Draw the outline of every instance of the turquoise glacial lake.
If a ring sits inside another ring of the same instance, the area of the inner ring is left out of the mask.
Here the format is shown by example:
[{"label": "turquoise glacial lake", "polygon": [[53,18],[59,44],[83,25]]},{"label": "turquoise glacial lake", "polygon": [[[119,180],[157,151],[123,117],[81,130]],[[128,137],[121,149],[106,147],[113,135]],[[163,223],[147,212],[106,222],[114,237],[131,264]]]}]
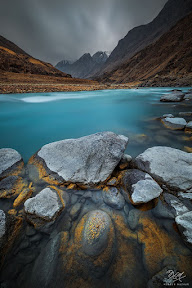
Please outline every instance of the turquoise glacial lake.
[{"label": "turquoise glacial lake", "polygon": [[[75,138],[102,131],[112,131],[116,133],[125,135],[129,137],[129,143],[126,152],[134,157],[148,148],[156,145],[161,146],[170,146],[175,148],[184,149],[184,146],[189,146],[189,141],[184,140],[185,132],[168,130],[157,118],[167,113],[171,113],[178,117],[178,112],[188,111],[192,111],[192,104],[189,100],[179,103],[162,103],[159,101],[162,94],[168,93],[174,88],[140,88],[142,89],[118,90],[108,90],[81,92],[28,93],[26,94],[12,94],[0,95],[0,148],[9,147],[13,148],[20,152],[26,162],[33,154],[44,145],[51,142],[64,139]],[[191,88],[179,88],[186,92]],[[187,120],[192,120],[186,117]]]}]

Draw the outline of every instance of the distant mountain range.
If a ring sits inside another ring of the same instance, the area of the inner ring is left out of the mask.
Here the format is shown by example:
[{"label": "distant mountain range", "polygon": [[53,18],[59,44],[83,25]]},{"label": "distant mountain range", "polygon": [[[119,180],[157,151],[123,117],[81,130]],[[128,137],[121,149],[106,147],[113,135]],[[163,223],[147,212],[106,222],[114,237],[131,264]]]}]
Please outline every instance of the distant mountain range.
[{"label": "distant mountain range", "polygon": [[76,61],[72,62],[73,61],[63,60],[57,63],[56,68],[64,72],[72,75],[72,77],[83,78],[89,78],[95,74],[102,68],[104,64],[107,60],[109,56],[109,52],[98,51],[92,56],[91,57],[90,53],[86,53],[82,56]]},{"label": "distant mountain range", "polygon": [[154,43],[143,49],[111,71],[107,72],[97,78],[102,82],[115,83],[127,83],[134,82],[140,86],[187,86],[192,85],[192,12],[181,20],[169,31],[164,34]]},{"label": "distant mountain range", "polygon": [[72,76],[60,71],[54,67],[50,64],[39,60],[32,57],[12,42],[1,36],[0,37],[0,71],[1,75],[5,70],[7,72],[20,73],[35,74],[40,75],[44,75],[60,77],[66,77],[68,78]]},{"label": "distant mountain range", "polygon": [[108,72],[118,66],[122,64],[127,60],[131,58],[135,54],[156,41],[165,33],[169,31],[177,22],[188,14],[192,11],[192,0],[168,0],[164,7],[158,15],[153,21],[148,24],[139,26],[129,31],[127,35],[121,40],[120,40],[118,44],[113,51],[102,68],[96,75],[101,75],[105,72]]}]

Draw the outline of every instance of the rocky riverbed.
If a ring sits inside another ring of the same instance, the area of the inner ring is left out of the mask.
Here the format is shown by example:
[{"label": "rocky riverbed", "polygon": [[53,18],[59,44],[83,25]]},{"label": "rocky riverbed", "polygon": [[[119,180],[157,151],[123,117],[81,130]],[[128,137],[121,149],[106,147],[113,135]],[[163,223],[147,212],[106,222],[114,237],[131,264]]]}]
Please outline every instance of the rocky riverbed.
[{"label": "rocky riverbed", "polygon": [[[122,135],[117,135],[111,132],[103,132],[76,139],[63,140],[45,145],[31,157],[26,165],[17,151],[9,148],[0,150],[0,226],[1,266],[0,279],[1,287],[11,288],[66,287],[163,287],[171,282],[170,271],[174,274],[183,273],[182,283],[189,286],[192,285],[192,201],[192,154],[165,146],[149,148],[134,159],[124,152],[128,144],[128,138]],[[179,277],[175,283],[181,283]]]}]

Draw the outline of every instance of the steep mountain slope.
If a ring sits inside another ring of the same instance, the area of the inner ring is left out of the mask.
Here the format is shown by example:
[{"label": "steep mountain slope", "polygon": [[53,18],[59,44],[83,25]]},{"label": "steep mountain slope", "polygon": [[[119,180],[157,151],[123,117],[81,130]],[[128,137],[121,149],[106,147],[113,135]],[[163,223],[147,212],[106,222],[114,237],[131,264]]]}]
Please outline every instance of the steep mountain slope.
[{"label": "steep mountain slope", "polygon": [[103,67],[96,75],[100,75],[111,70],[122,63],[126,60],[130,58],[139,51],[151,44],[155,42],[161,36],[177,23],[181,19],[185,16],[192,11],[192,0],[169,0],[165,5],[163,9],[153,21],[146,25],[139,26],[129,31],[127,35],[121,40],[119,42],[115,49],[114,49]]},{"label": "steep mountain slope", "polygon": [[7,72],[22,73],[45,75],[61,77],[71,77],[71,76],[58,70],[50,64],[39,60],[32,57],[25,52],[16,45],[5,38],[1,36],[0,37],[0,71],[1,75],[5,70]]},{"label": "steep mountain slope", "polygon": [[83,78],[88,78],[90,77],[99,71],[106,61],[108,57],[107,52],[98,51],[92,56],[91,57],[90,53],[86,53],[82,56],[76,61],[72,63],[69,62],[71,61],[64,60],[59,62],[55,67],[64,72],[70,74],[74,77]]},{"label": "steep mountain slope", "polygon": [[0,34],[0,47],[3,47],[8,49],[16,53],[17,54],[29,55],[28,56],[30,55],[28,54],[15,44],[12,42],[8,40],[2,36]]},{"label": "steep mountain slope", "polygon": [[159,40],[145,48],[121,65],[110,72],[106,73],[99,79],[103,82],[125,83],[138,81],[137,82],[143,83],[142,86],[163,86],[192,85],[192,12],[176,24],[171,30],[163,35]]}]

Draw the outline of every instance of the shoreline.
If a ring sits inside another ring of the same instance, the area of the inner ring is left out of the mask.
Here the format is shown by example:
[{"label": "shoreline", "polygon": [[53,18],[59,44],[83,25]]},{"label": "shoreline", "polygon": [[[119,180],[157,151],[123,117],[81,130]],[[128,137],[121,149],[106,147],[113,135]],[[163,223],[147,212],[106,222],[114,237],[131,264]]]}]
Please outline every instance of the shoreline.
[{"label": "shoreline", "polygon": [[102,84],[89,85],[81,84],[53,84],[47,83],[49,84],[39,83],[32,84],[20,83],[5,83],[1,84],[0,82],[0,94],[6,94],[35,93],[41,93],[48,92],[46,93],[57,92],[64,92],[85,91],[89,91],[113,89],[127,89],[136,88],[136,86],[132,86],[127,84],[112,84],[114,85]]}]

